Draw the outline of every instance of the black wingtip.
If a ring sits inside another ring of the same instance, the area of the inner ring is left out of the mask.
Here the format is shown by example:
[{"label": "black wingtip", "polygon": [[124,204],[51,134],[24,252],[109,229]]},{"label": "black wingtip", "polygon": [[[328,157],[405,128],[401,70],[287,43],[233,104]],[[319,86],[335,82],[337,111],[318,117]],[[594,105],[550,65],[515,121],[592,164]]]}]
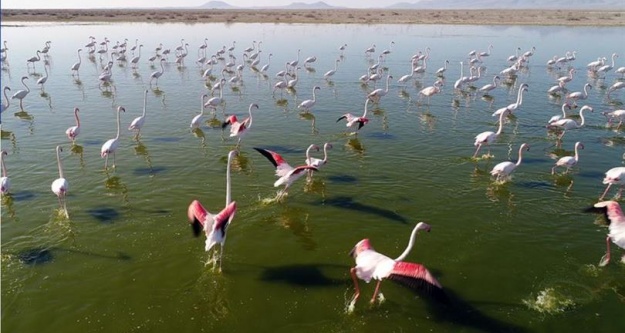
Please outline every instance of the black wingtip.
[{"label": "black wingtip", "polygon": [[346,117],[346,116],[342,116],[340,117],[335,121],[338,122],[342,120],[347,118]]},{"label": "black wingtip", "polygon": [[267,158],[276,168],[278,165],[270,151],[261,148],[253,147],[253,149],[257,151]]},{"label": "black wingtip", "polygon": [[194,237],[199,237],[203,230],[203,227],[199,220],[195,219],[194,220],[191,224],[192,229]]},{"label": "black wingtip", "polygon": [[607,206],[599,207],[597,207],[594,205],[587,207],[583,210],[583,212],[590,213],[596,213],[603,214],[605,218],[609,221],[608,215],[608,211]]}]

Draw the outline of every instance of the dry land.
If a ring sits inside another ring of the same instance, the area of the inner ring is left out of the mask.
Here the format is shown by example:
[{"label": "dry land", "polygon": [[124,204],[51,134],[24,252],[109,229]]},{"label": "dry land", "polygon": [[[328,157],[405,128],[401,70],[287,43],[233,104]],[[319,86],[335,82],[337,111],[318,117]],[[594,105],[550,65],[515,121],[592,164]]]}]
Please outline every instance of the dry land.
[{"label": "dry land", "polygon": [[2,23],[13,21],[40,22],[155,22],[159,23],[172,22],[201,23],[297,23],[324,24],[443,24],[466,25],[549,25],[572,26],[625,26],[625,10],[598,10],[594,11],[582,10],[409,10],[363,9],[295,10],[264,9],[246,10],[233,9],[227,10],[199,9],[123,9],[97,10],[75,9],[52,10],[24,9],[2,9]]}]

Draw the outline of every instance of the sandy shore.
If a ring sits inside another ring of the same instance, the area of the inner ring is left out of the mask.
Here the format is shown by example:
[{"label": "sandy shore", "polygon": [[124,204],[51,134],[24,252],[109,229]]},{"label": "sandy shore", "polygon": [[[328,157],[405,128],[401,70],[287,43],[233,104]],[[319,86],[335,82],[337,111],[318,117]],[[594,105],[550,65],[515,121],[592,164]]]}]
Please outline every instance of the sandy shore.
[{"label": "sandy shore", "polygon": [[311,23],[315,24],[328,23],[353,24],[448,24],[463,25],[550,25],[573,26],[625,26],[625,11],[609,10],[586,11],[578,10],[403,10],[361,9],[301,10],[207,10],[190,9],[182,10],[163,10],[157,9],[143,10],[81,10],[75,9],[55,10],[2,9],[2,23],[14,21],[47,22],[153,22],[161,23],[170,22],[203,23],[219,22],[232,23]]}]

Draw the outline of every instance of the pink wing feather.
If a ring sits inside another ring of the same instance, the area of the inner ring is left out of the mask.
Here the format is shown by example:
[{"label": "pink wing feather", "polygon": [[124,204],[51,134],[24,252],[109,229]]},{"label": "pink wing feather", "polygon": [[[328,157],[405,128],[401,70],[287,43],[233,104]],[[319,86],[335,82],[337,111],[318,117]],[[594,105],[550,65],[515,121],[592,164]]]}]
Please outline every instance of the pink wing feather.
[{"label": "pink wing feather", "polygon": [[194,200],[188,207],[188,218],[193,230],[195,237],[199,236],[204,227],[205,219],[209,213],[201,204],[198,200]]}]

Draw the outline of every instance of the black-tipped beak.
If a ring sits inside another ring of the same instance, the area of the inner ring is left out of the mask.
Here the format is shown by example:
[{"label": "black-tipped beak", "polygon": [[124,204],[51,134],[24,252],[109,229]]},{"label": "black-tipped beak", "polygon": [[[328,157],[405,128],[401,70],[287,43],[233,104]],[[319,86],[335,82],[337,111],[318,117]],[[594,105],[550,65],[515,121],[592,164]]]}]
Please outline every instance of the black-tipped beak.
[{"label": "black-tipped beak", "polygon": [[355,255],[355,253],[356,247],[355,247],[351,249],[349,253],[349,256],[354,257]]}]

